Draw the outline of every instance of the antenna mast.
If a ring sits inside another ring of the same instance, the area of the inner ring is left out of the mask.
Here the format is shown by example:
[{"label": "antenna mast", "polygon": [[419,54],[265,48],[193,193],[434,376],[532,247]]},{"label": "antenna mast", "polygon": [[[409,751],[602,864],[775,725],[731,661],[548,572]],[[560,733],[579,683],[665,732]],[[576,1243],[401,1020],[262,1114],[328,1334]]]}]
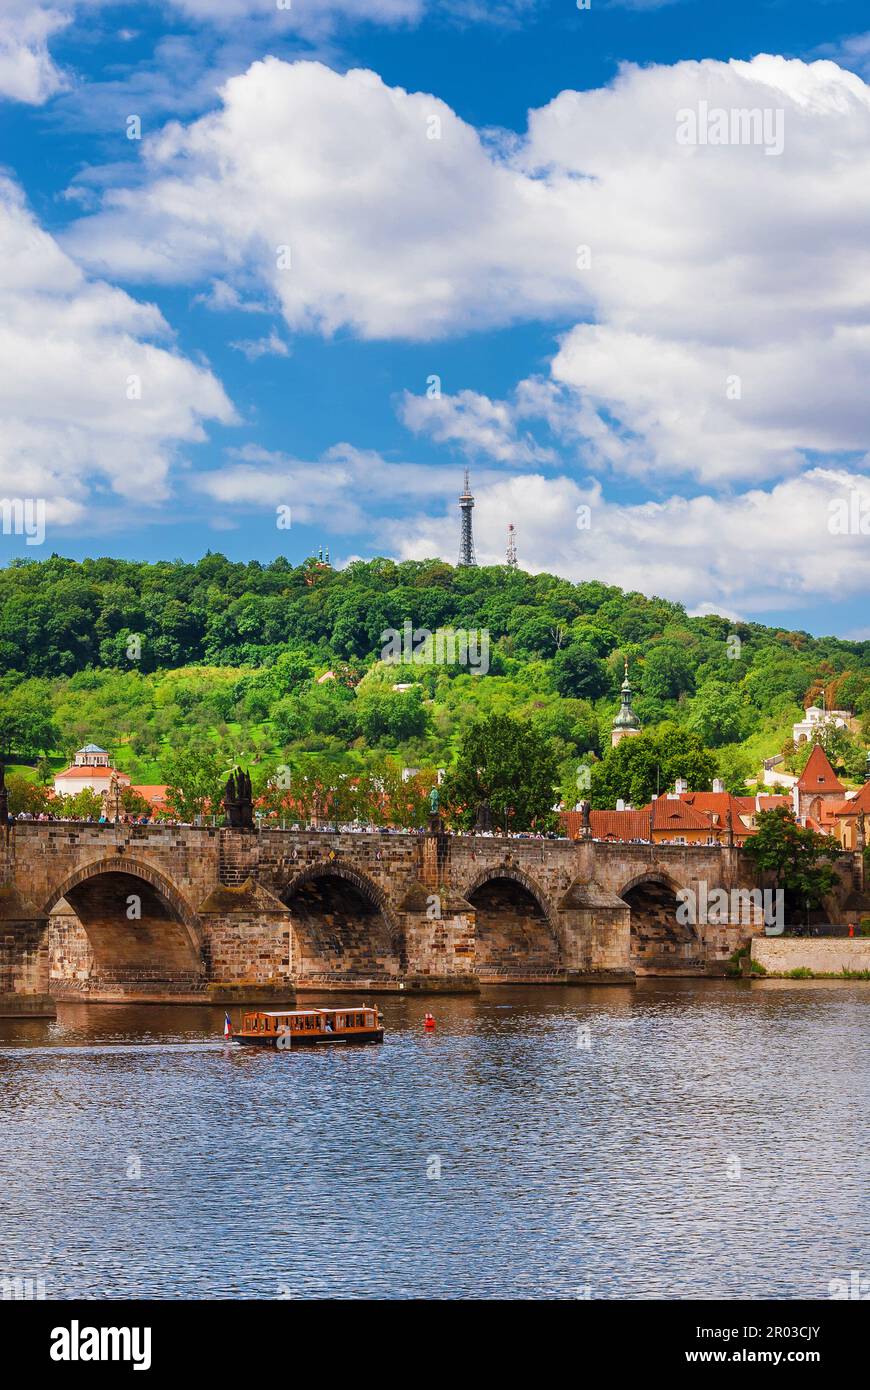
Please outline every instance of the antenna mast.
[{"label": "antenna mast", "polygon": [[461,513],[461,527],[459,561],[459,566],[476,566],[474,547],[472,524],[472,513],[474,506],[474,498],[470,489],[469,471],[466,467],[464,474],[464,490],[459,500]]}]

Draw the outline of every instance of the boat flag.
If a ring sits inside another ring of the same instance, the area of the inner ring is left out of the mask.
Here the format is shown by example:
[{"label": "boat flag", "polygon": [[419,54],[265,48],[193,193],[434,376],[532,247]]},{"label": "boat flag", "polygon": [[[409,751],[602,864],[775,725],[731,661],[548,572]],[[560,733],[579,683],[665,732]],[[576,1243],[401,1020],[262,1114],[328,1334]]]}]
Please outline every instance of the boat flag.
[{"label": "boat flag", "polygon": [[225,1011],[225,1016],[224,1037],[227,1038],[231,1036],[232,1032],[232,1028],[230,1018],[228,1012]]}]

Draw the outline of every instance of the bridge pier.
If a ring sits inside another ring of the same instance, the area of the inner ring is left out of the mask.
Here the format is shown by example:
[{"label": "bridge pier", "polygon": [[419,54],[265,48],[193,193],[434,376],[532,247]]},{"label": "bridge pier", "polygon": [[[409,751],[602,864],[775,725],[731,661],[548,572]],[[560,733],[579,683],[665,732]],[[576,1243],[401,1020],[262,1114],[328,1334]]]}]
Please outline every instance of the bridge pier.
[{"label": "bridge pier", "polygon": [[479,993],[480,981],[476,972],[476,916],[474,908],[466,899],[443,884],[427,883],[417,880],[403,898],[397,916],[405,943],[405,974],[400,986],[407,992],[446,993]]},{"label": "bridge pier", "polygon": [[290,1003],[296,996],[293,921],[286,907],[278,898],[249,877],[239,886],[218,885],[202,903],[197,914],[203,928],[207,980],[204,996],[208,1002],[223,1004]]},{"label": "bridge pier", "polygon": [[[0,835],[0,1015],[52,1015],[55,999],[288,1004],[298,990],[429,992],[472,992],[489,983],[632,982],[637,972],[710,974],[721,970],[730,953],[761,928],[731,919],[687,933],[675,913],[676,893],[752,888],[757,878],[746,852],[718,846],[672,846],[438,835],[227,830],[207,827],[94,825],[69,822],[17,822]],[[854,889],[851,864],[844,894]]]},{"label": "bridge pier", "polygon": [[560,902],[557,919],[565,966],[570,983],[633,983],[635,974],[630,957],[630,910],[623,900],[598,884],[578,879],[573,882]]},{"label": "bridge pier", "polygon": [[49,991],[49,963],[47,937],[47,919],[32,916],[13,884],[0,884],[0,1017],[56,1017],[56,1005]]}]

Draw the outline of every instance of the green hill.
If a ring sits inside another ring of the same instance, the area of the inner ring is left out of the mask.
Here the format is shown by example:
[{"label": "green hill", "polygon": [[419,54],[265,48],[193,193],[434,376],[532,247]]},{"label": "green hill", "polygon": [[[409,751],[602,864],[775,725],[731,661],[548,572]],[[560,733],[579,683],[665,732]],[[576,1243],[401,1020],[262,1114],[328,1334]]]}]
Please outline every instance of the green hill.
[{"label": "green hill", "polygon": [[[721,775],[736,789],[769,756],[783,750],[806,697],[824,687],[828,703],[856,711],[855,733],[839,741],[834,755],[846,778],[861,779],[870,724],[870,645],[708,616],[692,618],[677,604],[590,581],[581,583],[504,568],[454,568],[440,561],[353,563],[341,572],[310,562],[235,563],[210,553],[195,564],[61,559],[15,562],[0,572],[0,748],[8,760],[33,762],[44,752],[63,758],[91,738],[110,748],[119,766],[139,781],[163,781],[168,756],[181,750],[210,747],[265,772],[284,761],[299,766],[327,763],[348,771],[389,758],[417,768],[449,765],[463,727],[483,713],[512,713],[553,741],[569,800],[578,762],[604,754],[627,660],[636,712],[645,730],[675,722],[714,751]],[[471,631],[471,665],[424,648],[417,654],[448,659],[403,661],[402,647],[448,627]]]}]

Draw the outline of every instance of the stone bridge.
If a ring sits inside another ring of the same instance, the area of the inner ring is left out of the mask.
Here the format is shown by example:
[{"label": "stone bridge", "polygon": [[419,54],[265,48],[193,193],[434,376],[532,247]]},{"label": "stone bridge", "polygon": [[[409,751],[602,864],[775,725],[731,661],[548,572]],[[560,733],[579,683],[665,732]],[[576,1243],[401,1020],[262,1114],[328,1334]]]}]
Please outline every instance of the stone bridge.
[{"label": "stone bridge", "polygon": [[638,973],[711,973],[763,926],[740,906],[716,925],[680,925],[675,894],[686,888],[709,893],[721,888],[733,898],[755,886],[750,861],[741,849],[436,835],[257,831],[186,827],[17,822],[0,834],[0,1014],[53,1014],[55,1000],[244,1003],[286,1001],[306,989],[460,991],[500,982],[632,981]]}]

